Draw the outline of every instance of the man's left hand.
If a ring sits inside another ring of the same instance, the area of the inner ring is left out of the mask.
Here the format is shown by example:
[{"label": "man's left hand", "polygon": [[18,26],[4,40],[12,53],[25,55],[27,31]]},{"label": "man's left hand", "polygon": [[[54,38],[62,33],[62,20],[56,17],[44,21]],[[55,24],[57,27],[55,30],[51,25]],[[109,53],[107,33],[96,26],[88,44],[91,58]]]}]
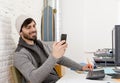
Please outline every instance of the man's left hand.
[{"label": "man's left hand", "polygon": [[93,65],[92,64],[88,64],[82,67],[83,72],[84,71],[87,70],[91,70],[92,72],[93,68]]}]

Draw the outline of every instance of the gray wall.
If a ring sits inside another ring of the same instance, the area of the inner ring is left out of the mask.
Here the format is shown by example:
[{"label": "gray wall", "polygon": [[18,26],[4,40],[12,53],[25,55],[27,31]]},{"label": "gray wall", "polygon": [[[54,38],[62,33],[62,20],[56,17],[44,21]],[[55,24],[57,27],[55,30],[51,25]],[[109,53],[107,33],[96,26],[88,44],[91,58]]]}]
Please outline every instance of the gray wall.
[{"label": "gray wall", "polygon": [[15,28],[15,20],[18,15],[23,14],[27,14],[35,19],[37,23],[37,27],[39,32],[38,31],[38,36],[40,39],[40,30],[41,16],[40,16],[42,12],[41,13],[42,5],[42,0],[10,0],[12,1],[8,0],[0,0],[0,83],[10,83],[10,78],[11,74],[9,72],[9,68],[12,64],[12,59],[13,53],[17,44],[17,43],[19,36]]}]

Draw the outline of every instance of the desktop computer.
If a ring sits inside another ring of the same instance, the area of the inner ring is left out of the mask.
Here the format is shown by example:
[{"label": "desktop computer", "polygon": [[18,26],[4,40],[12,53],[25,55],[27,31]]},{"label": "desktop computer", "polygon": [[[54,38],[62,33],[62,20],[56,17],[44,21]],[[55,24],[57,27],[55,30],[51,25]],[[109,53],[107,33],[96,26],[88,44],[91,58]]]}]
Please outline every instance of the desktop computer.
[{"label": "desktop computer", "polygon": [[120,25],[115,25],[115,26],[112,31],[112,47],[113,55],[112,56],[115,62],[115,65],[120,65]]},{"label": "desktop computer", "polygon": [[120,66],[120,25],[115,25],[115,26],[112,31],[112,56],[108,57],[101,58],[97,57],[94,58],[95,61],[97,65],[102,66]]}]

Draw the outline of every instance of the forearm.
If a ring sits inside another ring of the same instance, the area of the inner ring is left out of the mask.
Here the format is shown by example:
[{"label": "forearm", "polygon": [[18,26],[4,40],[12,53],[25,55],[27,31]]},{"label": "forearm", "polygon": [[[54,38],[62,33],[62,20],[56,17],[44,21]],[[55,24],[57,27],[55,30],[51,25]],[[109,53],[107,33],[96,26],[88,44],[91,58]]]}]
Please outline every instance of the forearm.
[{"label": "forearm", "polygon": [[53,58],[55,57],[49,56],[48,59],[44,62],[46,63],[42,64],[39,68],[36,68],[26,56],[22,55],[23,56],[19,55],[15,55],[14,64],[14,65],[23,75],[24,77],[25,75],[25,79],[26,78],[32,83],[42,83],[43,79],[44,81],[45,79],[49,74],[52,70],[57,61],[57,59]]},{"label": "forearm", "polygon": [[[45,62],[44,64],[43,64],[37,69],[33,71],[30,77],[32,83],[34,83],[34,80],[38,81],[35,83],[41,83],[44,79],[45,81],[45,79],[50,73],[55,65],[57,61],[54,57],[50,56]],[[33,80],[33,78],[34,78],[34,79]]]},{"label": "forearm", "polygon": [[82,67],[84,66],[82,66],[76,62],[64,56],[60,58],[58,62],[58,64],[64,65],[65,66],[69,68],[73,68],[77,70],[82,70]]}]

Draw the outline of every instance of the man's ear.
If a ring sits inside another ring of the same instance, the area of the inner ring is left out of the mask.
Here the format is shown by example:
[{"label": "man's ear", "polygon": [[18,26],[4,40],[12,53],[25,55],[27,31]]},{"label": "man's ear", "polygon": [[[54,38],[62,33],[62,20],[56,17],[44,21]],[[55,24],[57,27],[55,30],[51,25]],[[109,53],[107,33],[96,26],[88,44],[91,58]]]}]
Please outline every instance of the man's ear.
[{"label": "man's ear", "polygon": [[22,36],[22,32],[20,32],[19,35]]}]

